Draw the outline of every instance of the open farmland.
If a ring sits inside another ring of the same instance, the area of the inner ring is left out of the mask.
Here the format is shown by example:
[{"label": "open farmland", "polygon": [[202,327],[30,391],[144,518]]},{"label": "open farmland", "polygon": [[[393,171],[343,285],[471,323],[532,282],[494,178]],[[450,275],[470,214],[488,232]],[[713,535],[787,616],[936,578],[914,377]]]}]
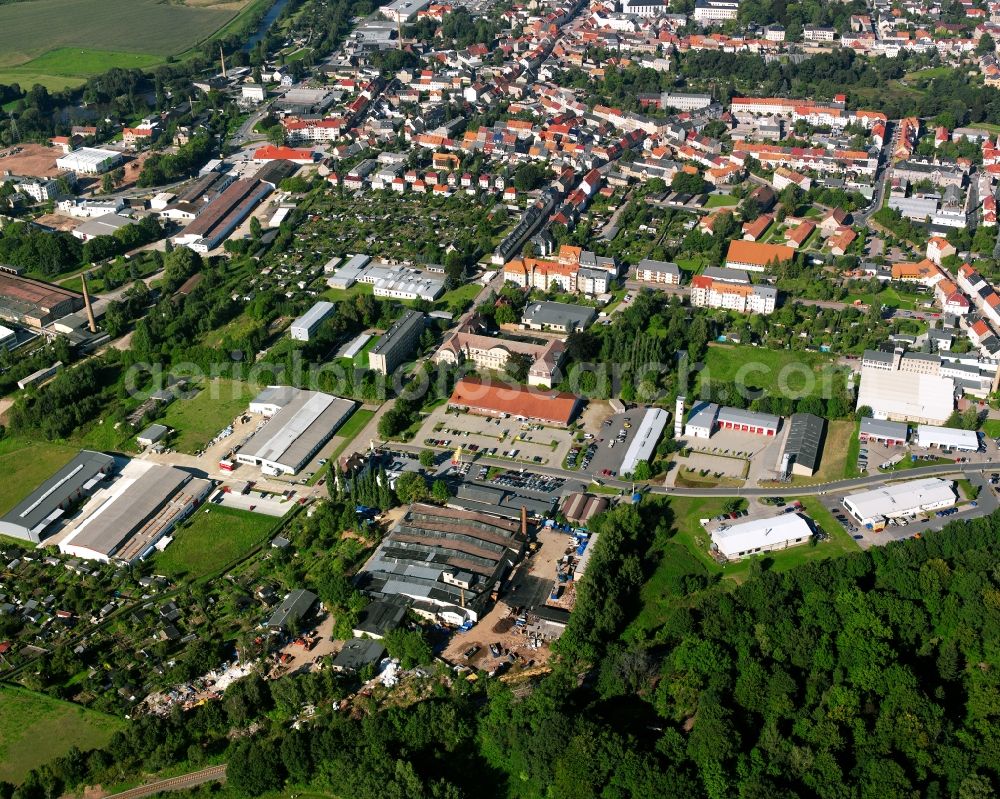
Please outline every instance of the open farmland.
[{"label": "open farmland", "polygon": [[39,83],[55,90],[78,84],[88,77],[115,67],[149,67],[204,40],[235,17],[247,2],[202,2],[196,6],[150,0],[27,0],[0,6],[0,83],[20,83],[24,88]]},{"label": "open farmland", "polygon": [[21,689],[5,686],[0,689],[0,780],[18,782],[28,771],[65,754],[74,746],[86,750],[104,745],[122,724],[118,719],[40,694]]}]

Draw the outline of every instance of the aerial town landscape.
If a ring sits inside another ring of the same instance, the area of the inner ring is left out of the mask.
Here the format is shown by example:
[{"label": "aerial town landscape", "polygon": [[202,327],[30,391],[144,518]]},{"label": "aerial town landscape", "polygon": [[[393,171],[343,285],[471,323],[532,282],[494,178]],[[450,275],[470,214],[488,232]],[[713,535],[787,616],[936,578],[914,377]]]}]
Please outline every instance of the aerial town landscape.
[{"label": "aerial town landscape", "polygon": [[0,799],[299,796],[308,799],[986,798],[1000,795],[1000,8],[996,0],[529,0],[391,0],[0,0]]}]

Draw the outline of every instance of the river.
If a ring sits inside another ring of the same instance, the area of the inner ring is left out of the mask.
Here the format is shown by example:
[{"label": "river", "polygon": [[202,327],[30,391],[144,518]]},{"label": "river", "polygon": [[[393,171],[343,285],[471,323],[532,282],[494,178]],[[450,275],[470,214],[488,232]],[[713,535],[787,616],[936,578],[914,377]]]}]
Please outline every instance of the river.
[{"label": "river", "polygon": [[271,26],[286,6],[289,0],[276,0],[262,19],[256,31],[248,40],[242,48],[242,52],[250,52],[266,35]]}]

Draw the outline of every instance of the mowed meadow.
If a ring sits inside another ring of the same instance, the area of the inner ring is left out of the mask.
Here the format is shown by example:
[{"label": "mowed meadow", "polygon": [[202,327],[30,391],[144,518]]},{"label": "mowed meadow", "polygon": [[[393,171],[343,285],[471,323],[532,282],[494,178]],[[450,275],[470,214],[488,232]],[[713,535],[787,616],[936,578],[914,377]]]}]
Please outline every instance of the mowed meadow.
[{"label": "mowed meadow", "polygon": [[79,84],[87,78],[115,67],[148,67],[161,62],[168,56],[179,54],[210,37],[250,4],[250,0],[191,0],[186,4],[161,0],[25,0],[0,6],[0,83],[19,83],[25,90],[38,82],[53,91]]}]

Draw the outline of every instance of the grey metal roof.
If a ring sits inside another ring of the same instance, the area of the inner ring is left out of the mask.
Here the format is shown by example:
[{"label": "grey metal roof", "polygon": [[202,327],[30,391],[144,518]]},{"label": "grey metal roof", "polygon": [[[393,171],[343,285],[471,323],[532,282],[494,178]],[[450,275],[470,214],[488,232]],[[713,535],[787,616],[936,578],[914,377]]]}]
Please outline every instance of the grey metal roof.
[{"label": "grey metal roof", "polygon": [[826,425],[826,421],[820,417],[807,413],[795,413],[790,418],[790,426],[784,452],[785,456],[791,456],[795,463],[803,465],[813,471],[817,469],[819,464]]},{"label": "grey metal roof", "polygon": [[296,589],[289,593],[275,610],[267,622],[267,626],[273,628],[283,628],[291,621],[296,621],[305,616],[317,600],[317,595],[305,589]]},{"label": "grey metal roof", "polygon": [[292,330],[301,330],[310,331],[327,317],[335,307],[333,303],[326,301],[321,301],[316,303],[304,314],[292,322],[290,326]]},{"label": "grey metal roof", "polygon": [[570,329],[582,329],[592,322],[596,315],[596,310],[592,307],[549,301],[529,303],[523,314],[523,322],[531,324],[560,327]]},{"label": "grey metal roof", "polygon": [[359,613],[357,620],[352,627],[355,631],[375,636],[381,637],[398,627],[405,615],[406,609],[404,605],[391,602],[377,600],[370,603]]},{"label": "grey metal roof", "polygon": [[753,425],[776,428],[780,425],[780,417],[775,415],[757,412],[730,407],[721,407],[717,418],[719,422],[727,422],[733,424],[740,424]]},{"label": "grey metal roof", "polygon": [[148,440],[154,443],[160,440],[169,432],[169,428],[161,424],[154,424],[156,423],[150,425],[137,436],[138,439],[143,440]]},{"label": "grey metal roof", "polygon": [[[241,455],[281,464],[295,471],[299,470],[322,443],[329,439],[354,408],[356,402],[316,392],[292,389],[295,393],[241,449]],[[266,392],[262,392],[256,401],[268,401],[261,399]],[[285,398],[285,394],[276,392],[276,397]]]},{"label": "grey metal roof", "polygon": [[343,647],[332,662],[334,668],[347,671],[354,671],[366,665],[378,662],[386,652],[384,645],[377,640],[369,639],[354,639],[345,643]]},{"label": "grey metal roof", "polygon": [[750,280],[748,272],[744,270],[725,267],[706,266],[701,273],[705,276],[717,281],[744,284],[749,284]]},{"label": "grey metal roof", "polygon": [[394,322],[370,352],[380,354],[390,350],[401,342],[407,346],[412,346],[411,341],[408,337],[413,328],[424,324],[424,315],[421,311],[410,310]]},{"label": "grey metal roof", "polygon": [[906,440],[908,436],[908,425],[905,423],[874,419],[869,417],[866,417],[861,419],[860,428],[860,433],[873,437],[878,438],[901,440]]},{"label": "grey metal roof", "polygon": [[642,259],[635,268],[639,271],[650,271],[670,274],[676,276],[680,276],[680,267],[675,263],[671,262],[667,262],[649,259]]},{"label": "grey metal roof", "polygon": [[[45,522],[73,498],[84,492],[88,492],[95,482],[114,467],[114,459],[106,454],[87,450],[83,450],[42,484],[24,500],[0,519],[0,531],[19,537],[27,537],[28,532],[40,527],[39,532],[46,526]],[[19,527],[23,532],[14,532]]]}]

